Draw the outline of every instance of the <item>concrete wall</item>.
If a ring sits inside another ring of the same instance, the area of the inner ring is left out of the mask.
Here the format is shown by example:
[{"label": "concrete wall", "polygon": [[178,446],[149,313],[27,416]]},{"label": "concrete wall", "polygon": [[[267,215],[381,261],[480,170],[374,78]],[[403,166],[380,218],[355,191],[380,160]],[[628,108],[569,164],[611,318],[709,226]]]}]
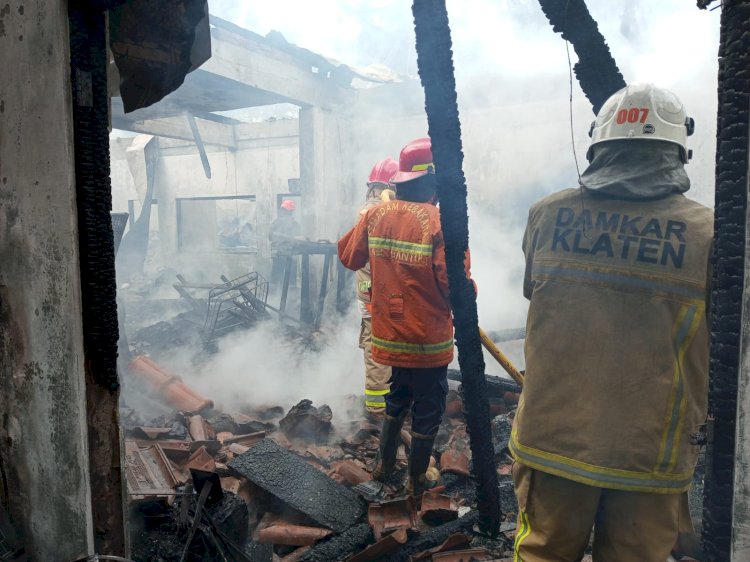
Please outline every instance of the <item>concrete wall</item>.
[{"label": "concrete wall", "polygon": [[734,500],[732,514],[732,561],[746,560],[750,555],[750,266],[750,207],[748,207],[745,232],[745,262],[744,285],[742,303],[742,320],[740,350],[740,371],[738,376],[736,438],[736,455],[734,481]]},{"label": "concrete wall", "polygon": [[75,197],[67,2],[36,0],[7,3],[0,11],[0,68],[6,69],[6,77],[0,83],[0,264],[0,432],[0,466],[8,489],[1,494],[35,561],[67,560],[92,553],[93,545],[87,448],[77,224]]},{"label": "concrete wall", "polygon": [[[156,210],[157,221],[152,220],[152,227],[158,240],[158,247],[151,247],[148,263],[154,268],[158,264],[184,273],[189,280],[199,279],[215,281],[221,272],[233,278],[255,269],[267,275],[270,270],[270,249],[267,236],[269,225],[276,217],[276,194],[288,192],[288,178],[299,178],[298,131],[297,119],[235,126],[236,150],[207,145],[207,154],[211,170],[211,178],[206,177],[195,144],[185,141],[160,138],[154,197],[159,201]],[[256,195],[256,219],[255,224],[259,250],[254,254],[230,254],[178,248],[177,227],[177,198],[221,196],[234,196],[239,195]],[[145,190],[135,184],[126,160],[125,151],[133,139],[127,138],[113,138],[110,142],[112,162],[113,211],[127,211],[127,199],[141,199]]]}]

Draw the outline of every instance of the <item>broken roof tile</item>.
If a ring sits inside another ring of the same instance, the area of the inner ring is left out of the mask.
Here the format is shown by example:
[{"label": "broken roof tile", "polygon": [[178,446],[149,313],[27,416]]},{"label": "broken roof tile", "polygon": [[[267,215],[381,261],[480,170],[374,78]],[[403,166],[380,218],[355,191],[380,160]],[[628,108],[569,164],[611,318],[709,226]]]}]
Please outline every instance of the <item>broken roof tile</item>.
[{"label": "broken roof tile", "polygon": [[195,441],[207,441],[216,439],[216,435],[213,429],[203,417],[199,415],[194,415],[189,417],[188,422],[188,427],[191,438]]},{"label": "broken roof tile", "polygon": [[236,456],[240,455],[248,450],[250,447],[237,443],[233,443],[228,446],[229,451]]},{"label": "broken roof tile", "polygon": [[374,562],[380,560],[388,559],[386,557],[395,552],[408,541],[408,534],[407,529],[398,529],[392,533],[379,539],[374,543],[347,560],[347,562]]},{"label": "broken roof tile", "polygon": [[240,490],[242,486],[243,481],[237,478],[230,476],[225,476],[220,478],[221,485],[223,490],[238,495],[240,494]]},{"label": "broken roof tile", "polygon": [[319,527],[306,526],[293,524],[282,521],[278,521],[260,530],[257,535],[257,541],[261,543],[268,543],[295,546],[310,546],[314,544],[319,540],[331,534],[331,530]]},{"label": "broken roof tile", "polygon": [[184,467],[186,469],[194,469],[206,472],[214,472],[216,469],[216,463],[213,457],[208,452],[205,447],[200,447],[187,460]]},{"label": "broken roof tile", "polygon": [[469,477],[470,475],[469,467],[470,461],[469,457],[465,450],[449,449],[441,454],[440,467],[440,473],[453,473]]},{"label": "broken roof tile", "polygon": [[368,521],[373,530],[376,540],[398,529],[416,529],[418,526],[416,507],[413,498],[407,497],[383,502],[370,504],[368,511]]},{"label": "broken roof tile", "polygon": [[430,525],[438,525],[452,521],[458,518],[458,508],[454,501],[448,496],[430,491],[425,491],[422,497],[420,516],[424,522]]},{"label": "broken roof tile", "polygon": [[345,460],[341,461],[336,461],[332,463],[331,477],[336,476],[341,478],[343,482],[351,486],[357,485],[372,479],[371,474],[352,460]]},{"label": "broken roof tile", "polygon": [[231,438],[234,434],[231,432],[227,431],[224,431],[216,433],[216,439],[222,443],[224,443],[226,439]]},{"label": "broken roof tile", "polygon": [[170,498],[174,496],[174,489],[180,480],[161,448],[155,444],[142,448],[134,441],[127,440],[125,453],[126,467],[126,478],[131,500],[138,500],[152,497]]},{"label": "broken roof tile", "polygon": [[196,413],[212,407],[214,402],[205,398],[186,385],[180,377],[163,369],[146,356],[137,356],[129,363],[129,371],[137,376],[160,394],[170,406],[187,413]]},{"label": "broken roof tile", "polygon": [[142,440],[137,439],[135,442],[140,448],[145,448],[155,444],[159,446],[168,458],[176,462],[182,462],[190,456],[191,452],[191,445],[189,441],[171,440],[158,440],[154,441]]}]

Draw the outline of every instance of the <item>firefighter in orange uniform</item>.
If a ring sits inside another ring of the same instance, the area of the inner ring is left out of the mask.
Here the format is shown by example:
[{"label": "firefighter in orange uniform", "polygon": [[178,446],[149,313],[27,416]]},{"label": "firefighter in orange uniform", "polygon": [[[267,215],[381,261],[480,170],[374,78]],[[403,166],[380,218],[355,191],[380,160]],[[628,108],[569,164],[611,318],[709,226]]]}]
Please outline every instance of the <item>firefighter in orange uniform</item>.
[{"label": "firefighter in orange uniform", "polygon": [[580,178],[581,187],[558,192],[534,204],[530,211],[523,247],[527,261],[523,295],[530,299],[525,347],[526,377],[510,443],[519,513],[514,562],[580,561],[594,528],[593,555],[594,562],[664,562],[679,535],[691,532],[685,492],[691,484],[698,451],[693,436],[706,419],[709,346],[707,310],[713,219],[711,210],[683,196],[691,184],[684,167],[690,157],[686,139],[694,127],[677,97],[669,91],[647,84],[633,84],[613,95],[602,107],[592,127],[592,143],[587,155],[590,163]]},{"label": "firefighter in orange uniform", "polygon": [[[357,292],[358,302],[361,315],[361,324],[359,344],[364,353],[365,375],[365,406],[369,417],[374,421],[382,421],[385,410],[385,396],[388,392],[391,375],[391,367],[377,362],[373,359],[372,352],[371,288],[372,284],[369,263],[356,272]],[[367,181],[367,192],[366,201],[360,210],[360,216],[364,215],[371,208],[381,203],[381,196],[388,187],[390,178],[398,171],[398,162],[391,158],[386,158],[373,166]]]},{"label": "firefighter in orange uniform", "polygon": [[369,260],[372,274],[372,355],[377,362],[392,367],[391,388],[385,399],[386,409],[379,450],[373,476],[380,481],[391,481],[402,426],[407,413],[412,412],[412,440],[408,469],[407,493],[418,496],[429,484],[425,477],[435,437],[444,412],[447,392],[447,367],[453,357],[453,332],[445,254],[439,211],[434,204],[436,185],[430,138],[420,138],[410,143],[400,152],[399,170],[390,181],[396,188],[396,199],[367,210],[356,226],[342,237],[338,245],[339,257],[344,266],[353,270],[361,269]]}]

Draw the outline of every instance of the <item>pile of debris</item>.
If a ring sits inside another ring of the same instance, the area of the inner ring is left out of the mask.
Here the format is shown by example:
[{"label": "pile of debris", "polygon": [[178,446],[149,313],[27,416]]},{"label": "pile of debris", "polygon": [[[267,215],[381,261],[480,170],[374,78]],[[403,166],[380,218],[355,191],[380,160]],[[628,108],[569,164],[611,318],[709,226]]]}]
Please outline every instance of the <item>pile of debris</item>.
[{"label": "pile of debris", "polygon": [[[193,561],[216,560],[362,562],[381,560],[428,561],[510,560],[516,515],[507,444],[519,388],[496,386],[492,392],[494,441],[505,519],[496,538],[483,536],[477,532],[476,486],[471,476],[471,456],[459,391],[450,391],[447,411],[437,437],[430,472],[440,485],[416,499],[404,497],[403,489],[385,487],[370,477],[379,442],[380,426],[366,421],[357,396],[347,412],[353,421],[333,427],[333,413],[327,405],[316,407],[306,399],[286,411],[282,407],[245,408],[240,412],[226,413],[215,410],[213,402],[192,390],[177,376],[166,371],[146,357],[138,357],[130,363],[131,376],[144,382],[173,413],[150,420],[141,419],[136,411],[123,408],[122,417],[126,435],[126,472],[132,523],[133,559],[140,561]],[[410,438],[407,424],[398,455],[398,473],[405,474]]]}]

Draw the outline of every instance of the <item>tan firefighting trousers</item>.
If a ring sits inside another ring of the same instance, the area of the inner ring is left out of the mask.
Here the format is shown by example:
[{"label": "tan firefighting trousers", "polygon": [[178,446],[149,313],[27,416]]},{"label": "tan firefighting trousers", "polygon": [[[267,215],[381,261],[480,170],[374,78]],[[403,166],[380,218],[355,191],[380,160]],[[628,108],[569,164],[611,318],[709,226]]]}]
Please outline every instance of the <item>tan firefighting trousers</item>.
[{"label": "tan firefighting trousers", "polygon": [[692,524],[681,508],[685,494],[660,494],[624,491],[594,487],[532,469],[517,461],[513,467],[513,476],[519,511],[513,562],[580,562],[589,543],[592,527],[594,527],[593,562],[664,562],[668,558],[680,531]]},{"label": "tan firefighting trousers", "polygon": [[389,382],[391,375],[391,367],[380,364],[373,360],[371,348],[371,318],[363,316],[362,320],[359,341],[359,346],[364,352],[365,378],[365,406],[369,413],[378,416],[383,415],[385,411],[385,396],[389,390]]}]

